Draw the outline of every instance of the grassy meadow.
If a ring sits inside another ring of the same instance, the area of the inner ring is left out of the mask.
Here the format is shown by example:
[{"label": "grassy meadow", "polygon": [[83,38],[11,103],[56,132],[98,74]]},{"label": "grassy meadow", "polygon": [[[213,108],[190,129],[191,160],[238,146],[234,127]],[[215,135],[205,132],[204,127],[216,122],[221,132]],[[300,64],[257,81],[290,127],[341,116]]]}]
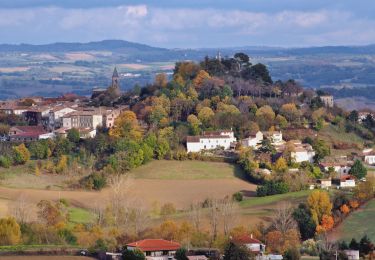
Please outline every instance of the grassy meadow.
[{"label": "grassy meadow", "polygon": [[352,213],[345,219],[343,223],[339,225],[337,229],[334,231],[334,235],[335,239],[345,240],[349,242],[353,237],[358,240],[366,234],[373,241],[375,241],[375,199],[370,200],[364,207]]}]

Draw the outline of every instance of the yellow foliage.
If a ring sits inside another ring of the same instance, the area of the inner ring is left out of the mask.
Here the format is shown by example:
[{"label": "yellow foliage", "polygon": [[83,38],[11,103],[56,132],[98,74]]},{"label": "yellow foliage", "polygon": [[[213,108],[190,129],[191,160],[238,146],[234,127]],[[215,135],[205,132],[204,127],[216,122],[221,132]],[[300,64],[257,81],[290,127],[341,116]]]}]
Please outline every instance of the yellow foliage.
[{"label": "yellow foliage", "polygon": [[210,78],[210,75],[204,70],[200,70],[196,77],[195,78],[193,82],[193,83],[195,87],[196,88],[200,88],[202,84],[205,80]]},{"label": "yellow foliage", "polygon": [[324,191],[318,190],[312,192],[309,196],[307,200],[307,203],[310,209],[311,215],[312,213],[312,218],[316,224],[316,226],[320,224],[324,215],[329,216],[331,215],[332,205],[328,193]]},{"label": "yellow foliage", "polygon": [[140,140],[142,136],[142,132],[137,119],[135,113],[131,111],[126,111],[122,113],[116,118],[114,125],[114,127],[110,129],[109,134],[110,136],[115,137],[124,137],[128,138],[132,140]]},{"label": "yellow foliage", "polygon": [[20,242],[21,236],[21,232],[19,224],[16,222],[15,218],[11,217],[7,217],[9,218],[4,218],[0,219],[0,245],[14,245]]}]

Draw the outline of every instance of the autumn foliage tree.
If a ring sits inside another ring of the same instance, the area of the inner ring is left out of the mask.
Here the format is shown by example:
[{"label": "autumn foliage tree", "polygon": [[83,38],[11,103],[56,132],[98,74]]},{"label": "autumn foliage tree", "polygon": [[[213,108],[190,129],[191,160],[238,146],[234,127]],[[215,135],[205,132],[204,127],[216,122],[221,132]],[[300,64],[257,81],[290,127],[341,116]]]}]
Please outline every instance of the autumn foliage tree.
[{"label": "autumn foliage tree", "polygon": [[15,163],[18,164],[24,164],[29,160],[31,155],[30,154],[29,150],[26,148],[25,144],[20,144],[20,145],[13,147],[13,154],[14,154],[13,158]]},{"label": "autumn foliage tree", "polygon": [[308,207],[309,206],[312,217],[316,225],[320,224],[322,220],[324,215],[329,216],[331,216],[331,211],[333,206],[330,200],[328,193],[324,191],[318,190],[311,192],[307,200]]},{"label": "autumn foliage tree", "polygon": [[11,217],[7,217],[9,218],[4,218],[0,219],[0,245],[13,245],[19,243],[21,239],[21,232],[19,224],[16,222],[15,218]]},{"label": "autumn foliage tree", "polygon": [[134,112],[130,111],[126,111],[122,113],[116,118],[114,125],[114,127],[110,129],[109,134],[110,136],[127,138],[131,140],[140,140],[142,136],[142,132],[140,126],[139,126],[137,118]]}]

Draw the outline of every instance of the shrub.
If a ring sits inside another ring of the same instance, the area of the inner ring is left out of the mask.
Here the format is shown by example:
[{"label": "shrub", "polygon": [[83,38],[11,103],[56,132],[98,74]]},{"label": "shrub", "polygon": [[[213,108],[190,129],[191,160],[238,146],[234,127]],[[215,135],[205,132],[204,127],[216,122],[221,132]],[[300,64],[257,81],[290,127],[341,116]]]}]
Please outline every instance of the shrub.
[{"label": "shrub", "polygon": [[10,158],[6,156],[0,156],[0,167],[8,168],[10,167],[12,163]]},{"label": "shrub", "polygon": [[100,190],[105,187],[107,183],[105,175],[101,173],[93,173],[85,177],[80,180],[80,186],[87,189],[91,189]]},{"label": "shrub", "polygon": [[29,151],[24,144],[20,144],[20,145],[13,147],[13,158],[15,163],[18,164],[25,164],[30,158],[30,153]]},{"label": "shrub", "polygon": [[288,249],[284,254],[284,259],[289,260],[299,260],[301,257],[299,250],[296,248],[295,247]]},{"label": "shrub", "polygon": [[160,215],[163,216],[167,216],[172,215],[176,213],[176,209],[173,203],[167,203],[163,205],[160,210]]},{"label": "shrub", "polygon": [[279,181],[266,181],[264,185],[262,186],[258,186],[257,189],[257,196],[259,197],[271,195],[287,193],[289,190],[289,188],[287,184],[283,182]]},{"label": "shrub", "polygon": [[233,200],[237,201],[238,202],[242,201],[243,199],[243,194],[241,192],[237,192],[232,195]]}]

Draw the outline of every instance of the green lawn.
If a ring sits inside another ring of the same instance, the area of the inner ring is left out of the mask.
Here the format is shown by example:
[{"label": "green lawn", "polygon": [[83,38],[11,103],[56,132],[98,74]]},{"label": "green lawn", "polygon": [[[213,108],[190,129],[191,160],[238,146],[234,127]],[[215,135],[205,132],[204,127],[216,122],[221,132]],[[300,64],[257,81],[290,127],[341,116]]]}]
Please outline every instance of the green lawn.
[{"label": "green lawn", "polygon": [[84,224],[89,223],[94,221],[95,217],[93,213],[89,211],[82,208],[72,207],[70,207],[69,210],[69,222],[75,224]]},{"label": "green lawn", "polygon": [[372,241],[375,242],[375,199],[372,199],[365,207],[359,210],[354,212],[347,217],[338,229],[337,232],[341,239],[345,239],[346,241],[350,241],[354,237],[359,240],[363,235],[367,234]]},{"label": "green lawn", "polygon": [[178,161],[156,160],[131,171],[130,175],[135,178],[140,179],[149,179],[172,180],[188,180],[211,179],[222,179],[243,178],[243,172],[239,166],[228,163],[207,162],[201,161]]},{"label": "green lawn", "polygon": [[277,203],[283,201],[287,201],[294,202],[299,201],[306,197],[310,194],[311,190],[303,190],[303,191],[284,193],[286,194],[281,194],[269,196],[261,197],[255,197],[246,199],[243,201],[239,204],[243,207],[251,207],[267,205]]}]

